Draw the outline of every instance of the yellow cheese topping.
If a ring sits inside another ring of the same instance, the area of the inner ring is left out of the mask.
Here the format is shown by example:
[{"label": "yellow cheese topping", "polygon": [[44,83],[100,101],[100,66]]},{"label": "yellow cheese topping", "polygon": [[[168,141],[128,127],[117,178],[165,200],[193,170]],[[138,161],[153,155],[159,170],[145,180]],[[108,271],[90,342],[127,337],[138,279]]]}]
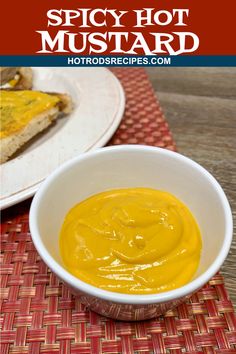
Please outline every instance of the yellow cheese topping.
[{"label": "yellow cheese topping", "polygon": [[10,80],[8,83],[8,84],[11,88],[15,87],[17,83],[18,83],[20,79],[20,75],[18,74],[16,74],[14,78],[15,79]]},{"label": "yellow cheese topping", "polygon": [[43,112],[55,106],[59,101],[59,97],[36,91],[25,90],[19,91],[6,91],[2,90],[0,93],[0,137],[3,138],[14,134],[24,128],[34,117]]},{"label": "yellow cheese topping", "polygon": [[192,278],[198,267],[201,250],[201,238],[198,226],[194,218],[188,208],[174,196],[167,192],[145,188],[130,188],[104,192],[93,196],[80,203],[71,209],[66,216],[60,234],[60,250],[63,262],[68,271],[83,281],[100,288],[111,291],[130,294],[145,294],[156,293],[171,290],[186,284]]}]

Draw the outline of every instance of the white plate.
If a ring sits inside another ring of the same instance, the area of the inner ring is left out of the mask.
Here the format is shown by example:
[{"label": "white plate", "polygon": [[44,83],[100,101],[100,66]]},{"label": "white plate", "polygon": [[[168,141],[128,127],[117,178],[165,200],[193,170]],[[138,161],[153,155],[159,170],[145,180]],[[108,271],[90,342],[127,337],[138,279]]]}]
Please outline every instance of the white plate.
[{"label": "white plate", "polygon": [[45,91],[63,92],[71,94],[75,106],[73,111],[68,117],[66,116],[58,120],[54,126],[38,137],[22,152],[15,158],[1,165],[1,175],[2,184],[0,194],[0,208],[3,209],[26,199],[34,194],[39,187],[41,182],[57,167],[67,160],[81,153],[103,146],[111,137],[117,128],[122,118],[125,104],[124,92],[121,85],[114,75],[108,70],[104,68],[34,68],[34,85],[33,89]]}]

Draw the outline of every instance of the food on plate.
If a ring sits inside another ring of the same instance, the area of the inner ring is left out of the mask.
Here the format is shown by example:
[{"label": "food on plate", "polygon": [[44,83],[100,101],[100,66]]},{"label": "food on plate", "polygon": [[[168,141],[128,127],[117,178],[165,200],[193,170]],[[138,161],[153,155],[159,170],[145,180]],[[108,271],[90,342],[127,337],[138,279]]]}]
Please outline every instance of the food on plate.
[{"label": "food on plate", "polygon": [[45,129],[56,119],[57,119],[60,113],[70,113],[72,106],[71,98],[67,94],[55,93],[45,93],[37,91],[25,90],[0,90],[0,146],[1,152],[0,163],[7,161],[19,148],[37,134]]},{"label": "food on plate", "polygon": [[199,228],[193,216],[187,207],[173,195],[167,192],[146,188],[128,188],[107,191],[92,196],[73,207],[66,216],[61,229],[59,241],[62,260],[67,270],[78,278],[92,285],[102,289],[121,293],[134,294],[148,294],[168,291],[182,286],[192,279],[199,265],[202,244]]},{"label": "food on plate", "polygon": [[0,67],[0,84],[1,88],[16,89],[23,89],[27,90],[32,88],[33,78],[33,73],[31,68],[23,67]]}]

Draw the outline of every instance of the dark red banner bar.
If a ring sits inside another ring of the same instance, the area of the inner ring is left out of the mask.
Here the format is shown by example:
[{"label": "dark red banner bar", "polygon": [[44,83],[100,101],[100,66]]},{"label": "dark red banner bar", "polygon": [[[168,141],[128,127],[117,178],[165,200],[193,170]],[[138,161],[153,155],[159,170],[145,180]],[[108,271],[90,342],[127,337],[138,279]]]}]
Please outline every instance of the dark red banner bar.
[{"label": "dark red banner bar", "polygon": [[178,0],[138,1],[132,2],[122,1],[76,1],[72,0],[62,1],[51,0],[29,1],[24,0],[17,2],[4,1],[1,5],[1,38],[0,55],[27,55],[40,53],[65,55],[69,54],[86,55],[177,55],[185,54],[190,55],[236,55],[235,24],[236,2],[232,0],[219,1],[211,0]]}]

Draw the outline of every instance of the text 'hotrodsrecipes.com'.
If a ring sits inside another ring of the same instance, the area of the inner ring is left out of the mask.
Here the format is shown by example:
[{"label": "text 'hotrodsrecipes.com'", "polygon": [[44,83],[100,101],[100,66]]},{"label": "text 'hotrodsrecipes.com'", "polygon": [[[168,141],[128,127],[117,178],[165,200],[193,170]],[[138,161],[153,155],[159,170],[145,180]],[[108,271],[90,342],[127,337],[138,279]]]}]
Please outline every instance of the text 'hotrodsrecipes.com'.
[{"label": "text 'hotrodsrecipes.com'", "polygon": [[97,66],[124,66],[152,66],[167,65],[171,65],[171,57],[153,56],[138,57],[120,56],[115,56],[111,57],[107,56],[102,57],[98,56],[89,56],[91,57],[83,56],[79,57],[75,56],[71,56],[67,58],[67,65],[88,66],[92,65]]}]

